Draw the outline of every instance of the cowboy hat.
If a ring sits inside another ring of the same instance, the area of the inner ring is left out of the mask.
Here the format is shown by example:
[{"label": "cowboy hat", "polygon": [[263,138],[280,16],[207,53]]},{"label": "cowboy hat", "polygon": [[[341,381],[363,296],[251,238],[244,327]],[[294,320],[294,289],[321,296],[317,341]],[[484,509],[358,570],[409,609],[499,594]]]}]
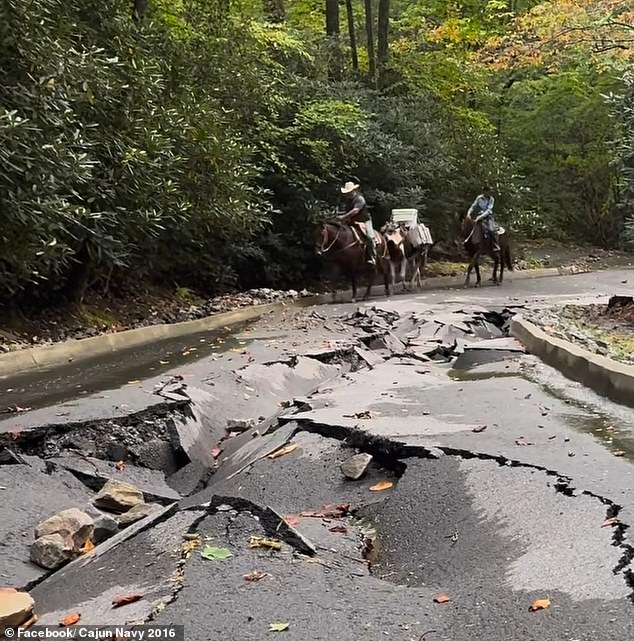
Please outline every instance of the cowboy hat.
[{"label": "cowboy hat", "polygon": [[356,190],[360,187],[359,185],[349,181],[344,184],[341,188],[341,193],[344,194],[348,194]]}]

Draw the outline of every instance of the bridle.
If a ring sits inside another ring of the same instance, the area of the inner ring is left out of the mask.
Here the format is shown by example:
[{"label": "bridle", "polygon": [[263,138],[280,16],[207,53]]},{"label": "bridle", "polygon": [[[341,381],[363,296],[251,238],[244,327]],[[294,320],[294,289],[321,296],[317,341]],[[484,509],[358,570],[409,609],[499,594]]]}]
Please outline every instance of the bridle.
[{"label": "bridle", "polygon": [[[330,251],[337,241],[341,232],[341,227],[337,227],[337,232],[332,242],[327,246],[329,247],[324,247],[325,242],[327,242],[327,233],[326,236],[326,240],[324,240],[322,235],[322,243],[320,247],[319,254],[323,255]],[[323,230],[326,231],[326,225],[323,225]]]},{"label": "bridle", "polygon": [[[326,247],[324,247],[325,240],[320,247],[319,251],[319,255],[324,255],[330,251],[334,246],[338,239],[341,233],[342,227],[338,227],[335,237],[331,243]],[[352,242],[345,246],[336,250],[334,253],[342,252],[360,243],[356,238]],[[324,224],[324,229],[326,228],[326,224]]]}]

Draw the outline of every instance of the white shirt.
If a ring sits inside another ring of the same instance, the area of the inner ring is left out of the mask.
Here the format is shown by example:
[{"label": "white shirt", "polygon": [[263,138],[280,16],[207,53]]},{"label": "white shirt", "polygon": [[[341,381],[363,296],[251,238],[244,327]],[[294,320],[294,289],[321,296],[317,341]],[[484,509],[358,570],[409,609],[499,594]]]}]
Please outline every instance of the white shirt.
[{"label": "white shirt", "polygon": [[494,197],[492,196],[487,197],[481,194],[475,200],[469,209],[468,214],[470,215],[475,212],[479,212],[483,213],[492,214],[493,209],[495,201]]}]

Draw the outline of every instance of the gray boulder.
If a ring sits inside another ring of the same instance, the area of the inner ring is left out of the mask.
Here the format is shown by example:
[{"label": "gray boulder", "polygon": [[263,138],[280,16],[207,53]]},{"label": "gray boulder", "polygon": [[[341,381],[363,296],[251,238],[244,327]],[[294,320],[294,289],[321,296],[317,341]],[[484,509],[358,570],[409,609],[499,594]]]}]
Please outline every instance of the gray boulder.
[{"label": "gray boulder", "polygon": [[93,500],[93,504],[97,507],[105,510],[117,513],[123,513],[140,504],[144,503],[144,497],[142,492],[136,487],[128,483],[111,479],[105,483],[103,487]]},{"label": "gray boulder", "polygon": [[60,534],[63,539],[71,539],[74,550],[78,551],[82,548],[88,539],[92,537],[94,527],[93,520],[88,514],[76,508],[71,508],[58,513],[38,524],[35,529],[35,538],[38,539],[45,536],[55,534]]},{"label": "gray boulder", "polygon": [[36,539],[31,547],[30,554],[31,561],[41,567],[48,569],[56,569],[60,567],[77,556],[73,542],[71,538],[66,538],[59,533],[55,533],[42,536]]}]

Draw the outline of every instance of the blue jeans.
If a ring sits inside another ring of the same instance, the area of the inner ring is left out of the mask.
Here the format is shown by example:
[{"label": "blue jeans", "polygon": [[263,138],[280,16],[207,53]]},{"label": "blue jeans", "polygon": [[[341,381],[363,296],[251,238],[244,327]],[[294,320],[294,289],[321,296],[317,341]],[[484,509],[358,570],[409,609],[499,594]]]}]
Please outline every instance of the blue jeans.
[{"label": "blue jeans", "polygon": [[374,260],[376,257],[376,250],[374,230],[372,221],[369,220],[365,222],[366,233],[367,253],[368,259]]}]

